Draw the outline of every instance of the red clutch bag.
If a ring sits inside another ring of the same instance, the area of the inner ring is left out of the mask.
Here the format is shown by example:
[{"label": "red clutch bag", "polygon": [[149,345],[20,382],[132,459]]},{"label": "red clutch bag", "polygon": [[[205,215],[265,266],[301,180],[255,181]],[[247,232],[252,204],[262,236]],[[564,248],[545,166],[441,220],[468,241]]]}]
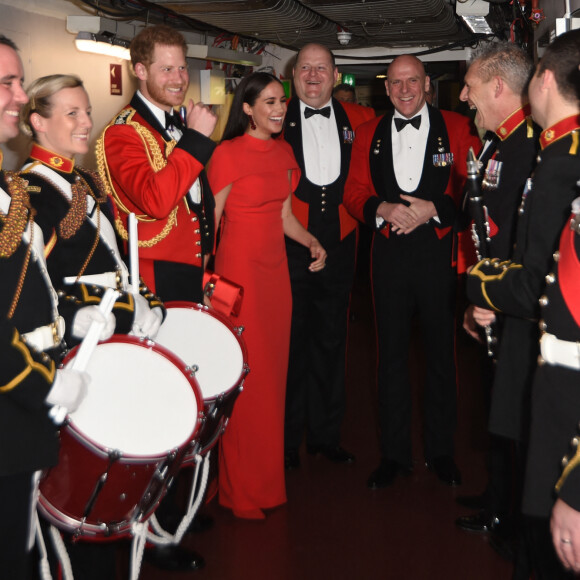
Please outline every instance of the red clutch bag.
[{"label": "red clutch bag", "polygon": [[243,297],[243,287],[213,272],[205,270],[203,277],[203,288],[204,294],[210,298],[212,306],[219,312],[227,316],[238,316],[239,314]]}]

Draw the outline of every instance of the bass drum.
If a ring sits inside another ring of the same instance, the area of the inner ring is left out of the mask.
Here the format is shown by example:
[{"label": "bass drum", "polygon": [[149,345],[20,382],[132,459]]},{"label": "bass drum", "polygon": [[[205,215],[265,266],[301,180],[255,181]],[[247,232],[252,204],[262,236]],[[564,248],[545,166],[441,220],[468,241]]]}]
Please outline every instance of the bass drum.
[{"label": "bass drum", "polygon": [[[174,354],[155,343],[124,335],[115,335],[108,341],[98,344],[86,367],[91,379],[87,396],[77,410],[69,415],[60,431],[61,445],[58,465],[45,472],[40,482],[39,510],[54,525],[83,539],[106,540],[131,535],[133,523],[145,521],[154,511],[181,465],[185,455],[196,451],[203,406],[200,389],[194,377]],[[78,349],[74,349],[65,360],[64,367],[71,365]]]},{"label": "bass drum", "polygon": [[248,371],[246,346],[239,333],[225,316],[205,306],[188,302],[175,301],[165,303],[167,315],[156,337],[157,342],[173,352],[193,370],[200,387],[204,404],[204,424],[201,428],[200,439],[201,454],[207,453],[215,444],[226,427],[236,399],[243,387],[243,381]]}]

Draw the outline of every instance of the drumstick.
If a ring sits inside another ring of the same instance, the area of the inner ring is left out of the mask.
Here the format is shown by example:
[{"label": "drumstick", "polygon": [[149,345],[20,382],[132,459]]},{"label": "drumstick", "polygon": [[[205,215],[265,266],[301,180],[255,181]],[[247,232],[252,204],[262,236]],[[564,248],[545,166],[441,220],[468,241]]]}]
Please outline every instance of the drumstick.
[{"label": "drumstick", "polygon": [[138,245],[138,239],[137,220],[134,213],[130,213],[128,217],[128,236],[130,276],[131,293],[138,293],[140,284],[139,279]]},{"label": "drumstick", "polygon": [[[74,370],[82,372],[86,370],[88,362],[98,343],[101,332],[105,325],[105,322],[93,320],[86,335],[80,345],[70,368]],[[105,318],[112,310],[116,300],[120,294],[116,289],[108,288],[103,296],[99,305],[99,310]],[[49,415],[55,424],[60,425],[64,420],[68,412],[67,408],[59,405],[55,405],[49,410]]]}]

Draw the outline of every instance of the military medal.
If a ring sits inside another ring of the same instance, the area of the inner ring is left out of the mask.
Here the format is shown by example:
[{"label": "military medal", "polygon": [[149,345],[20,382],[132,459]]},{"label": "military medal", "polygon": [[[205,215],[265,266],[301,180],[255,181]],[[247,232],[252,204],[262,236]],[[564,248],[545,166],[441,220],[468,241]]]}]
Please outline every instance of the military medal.
[{"label": "military medal", "polygon": [[482,183],[483,187],[489,190],[494,190],[498,188],[500,181],[500,177],[503,164],[502,162],[492,158],[488,162]]},{"label": "military medal", "polygon": [[453,165],[453,153],[440,153],[433,155],[433,165],[436,167],[444,167],[448,165]]},{"label": "military medal", "polygon": [[348,127],[343,127],[342,132],[343,130],[343,142],[346,144],[352,144],[354,139],[354,131],[350,130]]}]

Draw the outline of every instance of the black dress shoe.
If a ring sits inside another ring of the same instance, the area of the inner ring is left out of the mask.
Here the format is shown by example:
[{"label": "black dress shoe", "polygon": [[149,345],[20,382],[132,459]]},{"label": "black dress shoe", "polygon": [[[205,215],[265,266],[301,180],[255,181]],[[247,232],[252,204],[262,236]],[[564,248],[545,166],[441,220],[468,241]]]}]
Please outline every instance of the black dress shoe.
[{"label": "black dress shoe", "polygon": [[380,489],[390,486],[393,482],[396,476],[400,473],[407,475],[411,473],[411,469],[394,460],[387,459],[383,459],[377,469],[373,471],[367,481],[367,486],[371,489]]},{"label": "black dress shoe", "polygon": [[510,562],[515,562],[518,545],[518,536],[508,518],[504,518],[490,531],[488,540],[489,544],[492,548],[497,553],[504,559]]},{"label": "black dress shoe", "polygon": [[495,529],[500,524],[500,520],[498,516],[489,512],[486,510],[482,510],[476,514],[460,517],[455,520],[456,525],[461,529],[472,532],[483,533],[489,532]]},{"label": "black dress shoe", "polygon": [[464,507],[475,510],[481,510],[485,508],[486,504],[486,497],[485,493],[477,495],[462,495],[455,498],[456,503]]},{"label": "black dress shoe", "polygon": [[461,475],[452,457],[448,455],[442,455],[426,462],[427,467],[436,474],[440,481],[450,486],[456,486],[461,484]]},{"label": "black dress shoe", "polygon": [[355,459],[354,455],[348,452],[340,446],[307,446],[307,452],[311,455],[321,454],[329,460],[335,463],[348,463],[346,464],[354,463]]},{"label": "black dress shoe", "polygon": [[198,554],[193,551],[184,548],[178,545],[168,545],[166,546],[156,546],[146,549],[144,555],[144,560],[155,567],[167,571],[193,571],[205,567],[205,560]]},{"label": "black dress shoe", "polygon": [[285,469],[289,471],[296,469],[300,467],[300,459],[298,451],[294,450],[285,451],[284,458],[284,463]]}]

